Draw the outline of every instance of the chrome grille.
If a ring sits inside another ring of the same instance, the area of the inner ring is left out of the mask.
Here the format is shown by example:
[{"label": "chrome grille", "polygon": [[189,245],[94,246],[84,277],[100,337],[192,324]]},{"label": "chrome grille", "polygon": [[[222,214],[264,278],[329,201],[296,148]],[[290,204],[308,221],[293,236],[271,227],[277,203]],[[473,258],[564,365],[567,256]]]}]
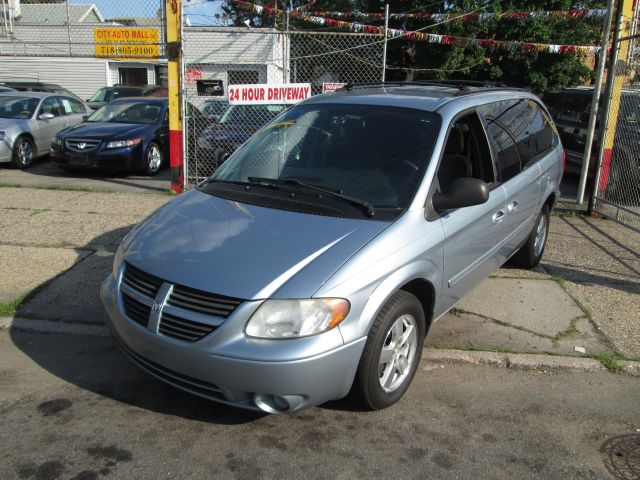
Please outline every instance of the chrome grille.
[{"label": "chrome grille", "polygon": [[130,319],[143,326],[147,328],[151,308],[126,294],[122,292],[122,298],[124,309],[126,314]]},{"label": "chrome grille", "polygon": [[96,148],[101,144],[101,140],[89,139],[67,139],[65,142],[67,148],[73,151],[82,153],[90,151]]},{"label": "chrome grille", "polygon": [[153,299],[157,294],[163,282],[162,280],[152,275],[146,273],[129,264],[126,264],[123,279],[124,283],[131,288]]},{"label": "chrome grille", "polygon": [[238,299],[209,293],[183,286],[175,285],[173,291],[166,304],[184,309],[206,314],[225,318],[229,316],[242,301]]},{"label": "chrome grille", "polygon": [[214,326],[188,320],[163,312],[159,327],[159,332],[167,336],[191,342],[194,342],[202,338],[215,330]]},{"label": "chrome grille", "polygon": [[210,334],[222,323],[223,319],[228,317],[243,300],[210,293],[184,286],[170,283],[139,269],[126,262],[121,285],[122,302],[125,315],[134,322],[147,327],[151,318],[158,322],[158,333],[186,342],[195,342]]}]

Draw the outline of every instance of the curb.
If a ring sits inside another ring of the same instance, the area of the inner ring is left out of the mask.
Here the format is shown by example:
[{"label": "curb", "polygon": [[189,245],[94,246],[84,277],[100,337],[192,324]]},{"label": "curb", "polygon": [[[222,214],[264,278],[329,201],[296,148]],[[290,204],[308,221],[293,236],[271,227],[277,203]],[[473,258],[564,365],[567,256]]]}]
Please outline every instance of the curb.
[{"label": "curb", "polygon": [[[589,358],[572,357],[536,354],[502,353],[496,352],[425,348],[421,358],[430,363],[479,365],[526,370],[583,371],[589,372],[598,371],[605,371],[606,367],[596,360]],[[9,330],[27,331],[52,334],[70,334],[109,337],[109,331],[105,326],[55,322],[46,320],[38,320],[15,317],[0,317],[0,331]],[[625,361],[619,362],[622,367],[622,373],[640,378],[640,362]]]},{"label": "curb", "polygon": [[0,317],[0,331],[7,330],[29,331],[33,332],[53,334],[70,334],[100,336],[109,337],[110,335],[106,326],[56,322],[45,320],[38,320],[15,317]]},{"label": "curb", "polygon": [[[428,362],[437,363],[484,365],[507,368],[513,368],[525,370],[553,370],[557,371],[568,370],[584,371],[589,372],[606,370],[605,366],[597,360],[589,358],[572,357],[538,354],[486,352],[482,351],[471,351],[425,348],[422,358]],[[640,362],[621,361],[622,373],[633,376],[640,377]]]}]

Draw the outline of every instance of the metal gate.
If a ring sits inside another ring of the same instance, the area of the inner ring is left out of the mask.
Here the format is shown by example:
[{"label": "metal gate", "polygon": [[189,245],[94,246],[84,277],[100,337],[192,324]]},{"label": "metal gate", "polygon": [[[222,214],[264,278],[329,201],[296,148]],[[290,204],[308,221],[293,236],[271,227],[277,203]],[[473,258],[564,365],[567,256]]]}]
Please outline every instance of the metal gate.
[{"label": "metal gate", "polygon": [[183,35],[184,72],[183,78],[185,170],[184,175],[187,189],[213,173],[224,159],[261,127],[285,109],[285,105],[276,103],[268,105],[228,105],[228,86],[236,84],[267,84],[310,83],[312,94],[320,94],[326,84],[376,82],[382,79],[384,41],[382,35],[343,33],[289,32],[266,29],[199,27],[185,27]]},{"label": "metal gate", "polygon": [[600,121],[605,127],[594,185],[592,204],[593,210],[608,218],[615,220],[640,231],[640,45],[635,21],[631,29],[628,22],[622,23],[623,30],[617,32],[611,53],[605,103],[609,107],[604,110]]}]

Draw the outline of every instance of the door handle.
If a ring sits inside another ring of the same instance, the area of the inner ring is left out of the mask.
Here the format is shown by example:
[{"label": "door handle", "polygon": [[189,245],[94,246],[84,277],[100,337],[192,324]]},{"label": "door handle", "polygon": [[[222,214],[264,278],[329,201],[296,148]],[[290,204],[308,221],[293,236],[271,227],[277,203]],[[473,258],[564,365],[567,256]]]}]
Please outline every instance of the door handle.
[{"label": "door handle", "polygon": [[500,223],[504,220],[505,216],[504,210],[501,210],[493,214],[492,220],[494,225]]},{"label": "door handle", "polygon": [[513,202],[508,205],[508,213],[511,214],[516,213],[518,210],[519,202],[516,200],[513,201]]}]

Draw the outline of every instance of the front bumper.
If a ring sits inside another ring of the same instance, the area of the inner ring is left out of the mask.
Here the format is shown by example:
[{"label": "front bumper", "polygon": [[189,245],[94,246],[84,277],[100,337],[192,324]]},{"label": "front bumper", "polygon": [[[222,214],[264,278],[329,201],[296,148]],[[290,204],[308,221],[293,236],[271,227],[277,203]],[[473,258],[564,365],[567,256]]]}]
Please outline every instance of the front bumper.
[{"label": "front bumper", "polygon": [[10,162],[12,159],[12,150],[5,140],[0,140],[0,163]]},{"label": "front bumper", "polygon": [[56,145],[52,145],[50,149],[50,157],[53,164],[60,167],[68,167],[80,169],[103,170],[131,170],[136,168],[140,164],[142,155],[142,150],[140,146],[116,149],[102,150],[97,150],[86,153],[82,153],[71,152],[66,149]]},{"label": "front bumper", "polygon": [[[182,342],[152,331],[132,321],[125,315],[118,292],[118,284],[111,274],[101,287],[101,297],[106,310],[106,322],[112,334],[130,359],[140,367],[160,379],[186,391],[219,402],[253,410],[275,412],[291,412],[344,397],[350,390],[366,338],[344,345],[338,328],[312,339],[315,349],[296,348],[295,342],[310,344],[309,339],[273,340],[240,339],[227,334],[241,323],[244,328],[246,310],[232,314],[225,322],[230,324],[226,332],[221,327],[203,339],[193,343]],[[291,350],[290,358],[275,361],[268,353],[262,358],[248,358],[247,353],[250,349],[242,349],[250,343],[259,344],[259,348],[281,356],[283,350]],[[323,335],[334,348],[321,348]],[[234,347],[237,351],[237,356],[230,354]],[[281,407],[284,398],[286,407]]]}]

